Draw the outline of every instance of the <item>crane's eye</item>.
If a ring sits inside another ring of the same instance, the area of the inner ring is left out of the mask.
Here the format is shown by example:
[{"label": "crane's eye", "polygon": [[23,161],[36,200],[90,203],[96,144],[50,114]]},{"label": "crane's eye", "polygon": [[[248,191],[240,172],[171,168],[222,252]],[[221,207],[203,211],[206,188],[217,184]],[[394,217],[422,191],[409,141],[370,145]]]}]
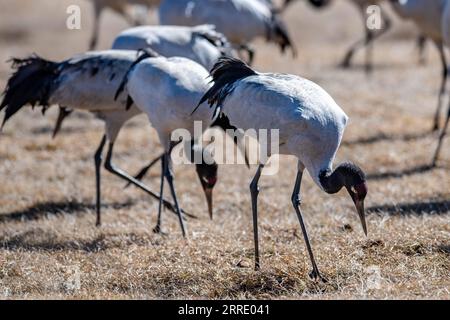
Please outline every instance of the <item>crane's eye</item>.
[{"label": "crane's eye", "polygon": [[357,194],[357,191],[355,187],[353,186],[352,185],[351,190],[354,194]]}]

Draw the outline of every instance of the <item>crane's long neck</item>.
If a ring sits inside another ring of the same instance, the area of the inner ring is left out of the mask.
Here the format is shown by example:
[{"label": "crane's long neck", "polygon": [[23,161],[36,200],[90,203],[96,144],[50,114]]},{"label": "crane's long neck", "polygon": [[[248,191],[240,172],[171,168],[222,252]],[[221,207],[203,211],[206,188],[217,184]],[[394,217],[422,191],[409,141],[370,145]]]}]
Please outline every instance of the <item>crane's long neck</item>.
[{"label": "crane's long neck", "polygon": [[333,171],[334,172],[328,171],[321,171],[319,175],[319,179],[322,186],[325,192],[329,194],[334,194],[340,191],[344,185],[345,181],[345,176],[343,170],[344,169],[340,166]]}]

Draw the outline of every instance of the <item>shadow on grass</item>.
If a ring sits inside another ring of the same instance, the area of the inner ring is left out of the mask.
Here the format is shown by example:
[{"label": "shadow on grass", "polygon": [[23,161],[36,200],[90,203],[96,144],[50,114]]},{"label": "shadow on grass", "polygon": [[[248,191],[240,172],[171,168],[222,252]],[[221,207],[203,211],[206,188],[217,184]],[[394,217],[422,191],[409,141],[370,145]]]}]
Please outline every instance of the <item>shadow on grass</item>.
[{"label": "shadow on grass", "polygon": [[438,168],[437,166],[433,166],[430,164],[426,164],[428,165],[422,165],[411,168],[403,169],[405,170],[392,171],[376,173],[371,173],[367,174],[366,178],[369,180],[380,180],[394,178],[402,178],[402,177],[425,173],[433,170]]},{"label": "shadow on grass", "polygon": [[440,201],[434,201],[411,203],[402,203],[391,205],[387,205],[375,206],[371,207],[366,210],[367,213],[385,213],[396,216],[419,215],[424,214],[437,215],[450,214],[450,200],[442,200]]},{"label": "shadow on grass", "polygon": [[[48,135],[51,137],[53,133],[54,129],[54,127],[50,126],[42,126],[44,127],[35,128],[30,131],[34,135]],[[85,128],[81,127],[75,127],[67,126],[61,128],[58,135],[62,134],[66,134],[82,133],[86,131]]]},{"label": "shadow on grass", "polygon": [[[42,219],[51,216],[57,216],[86,213],[86,212],[95,210],[96,206],[93,204],[74,201],[68,201],[66,202],[49,202],[39,203],[26,209],[8,213],[0,214],[0,223],[4,223],[16,221],[29,221]],[[125,203],[102,204],[102,208],[122,209],[132,207],[135,202],[129,201]]]},{"label": "shadow on grass", "polygon": [[426,132],[416,133],[410,133],[399,135],[392,134],[380,133],[376,135],[368,137],[364,137],[349,141],[343,141],[342,145],[347,145],[347,146],[351,145],[360,144],[372,144],[377,143],[383,141],[402,141],[407,142],[417,140],[431,136],[433,134],[430,130]]},{"label": "shadow on grass", "polygon": [[[103,251],[109,248],[111,246],[105,242],[104,236],[100,236],[92,240],[80,240],[58,241],[51,235],[45,233],[41,230],[37,230],[41,233],[37,236],[36,230],[31,230],[12,237],[0,238],[1,248],[11,251],[28,251],[32,252],[39,251],[71,251],[78,250],[88,252],[96,252]],[[42,240],[43,236],[48,239]],[[38,236],[40,239],[33,239]]]},{"label": "shadow on grass", "polygon": [[116,248],[125,248],[131,245],[147,246],[152,245],[151,240],[144,235],[135,234],[135,233],[115,235],[110,235],[101,234],[92,239],[82,239],[66,240],[58,238],[56,234],[51,233],[38,228],[10,236],[5,235],[0,237],[0,248],[11,251],[25,251],[32,252],[41,251],[56,252],[60,251],[64,252],[71,251],[98,252]]}]

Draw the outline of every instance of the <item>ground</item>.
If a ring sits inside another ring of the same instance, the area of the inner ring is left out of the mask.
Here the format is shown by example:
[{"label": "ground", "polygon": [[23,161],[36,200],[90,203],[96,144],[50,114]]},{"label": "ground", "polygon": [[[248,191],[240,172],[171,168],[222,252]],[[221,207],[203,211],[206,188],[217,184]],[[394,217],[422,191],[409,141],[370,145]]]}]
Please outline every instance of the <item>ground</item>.
[{"label": "ground", "polygon": [[[260,199],[260,244],[262,268],[257,273],[253,269],[253,241],[249,186],[256,167],[221,166],[215,194],[215,214],[213,222],[209,220],[203,195],[193,167],[186,165],[175,167],[176,183],[182,207],[199,218],[187,220],[189,240],[183,240],[175,215],[167,213],[164,217],[166,236],[152,234],[152,228],[156,219],[157,203],[138,190],[124,187],[124,182],[103,172],[103,226],[95,227],[93,154],[102,136],[102,123],[89,114],[79,113],[66,123],[59,137],[52,140],[50,134],[57,113],[51,109],[44,118],[38,110],[25,109],[4,127],[0,139],[0,298],[107,298],[183,298],[344,299],[367,298],[450,299],[450,138],[446,141],[438,167],[429,171],[422,168],[430,163],[437,136],[430,133],[437,97],[440,73],[439,58],[432,47],[427,51],[428,63],[419,67],[414,49],[415,32],[412,25],[395,21],[395,29],[375,46],[375,71],[369,78],[362,70],[363,55],[358,55],[356,69],[343,70],[336,67],[348,46],[362,35],[360,16],[346,1],[338,1],[330,8],[317,13],[300,1],[284,15],[300,53],[297,58],[280,54],[274,46],[258,40],[255,66],[258,70],[295,73],[317,82],[331,94],[351,119],[336,161],[351,160],[360,165],[369,175],[369,193],[366,202],[369,235],[365,238],[350,199],[345,192],[332,196],[323,193],[307,175],[302,188],[303,210],[319,267],[328,280],[326,284],[309,280],[310,263],[290,199],[296,170],[295,158],[284,157],[279,175],[262,177]],[[80,0],[0,1],[0,84],[2,89],[11,71],[6,60],[12,56],[24,56],[35,52],[49,59],[61,60],[86,49],[92,24],[90,3]],[[118,139],[115,161],[121,168],[133,173],[161,151],[156,135],[144,118],[135,118],[123,131]],[[120,17],[108,12],[102,24],[101,48],[108,48],[115,34],[128,26]],[[82,30],[72,31],[65,27],[67,6],[74,3],[82,5]],[[154,190],[158,190],[158,166],[145,181]]]}]

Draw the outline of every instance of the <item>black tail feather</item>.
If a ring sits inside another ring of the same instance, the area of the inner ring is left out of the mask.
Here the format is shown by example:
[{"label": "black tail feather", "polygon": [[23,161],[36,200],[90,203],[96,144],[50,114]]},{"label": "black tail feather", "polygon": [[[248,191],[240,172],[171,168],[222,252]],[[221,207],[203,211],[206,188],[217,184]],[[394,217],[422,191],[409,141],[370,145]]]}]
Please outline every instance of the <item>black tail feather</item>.
[{"label": "black tail feather", "polygon": [[232,85],[238,80],[258,74],[241,60],[229,57],[221,57],[211,70],[211,75],[214,85],[208,90],[192,113],[192,114],[197,110],[200,105],[207,100],[212,108],[215,104],[219,110],[225,98],[233,91]]},{"label": "black tail feather", "polygon": [[30,104],[33,106],[38,105],[43,106],[45,110],[49,105],[49,100],[53,90],[55,78],[58,76],[58,71],[59,63],[48,61],[41,58],[36,55],[30,57],[25,59],[12,59],[12,68],[16,70],[9,80],[3,93],[4,98],[0,106],[0,111],[5,109],[5,115],[3,121],[2,126],[17,112],[25,105]]},{"label": "black tail feather", "polygon": [[[138,55],[140,54],[136,60],[131,65],[129,69],[126,73],[115,95],[114,100],[117,100],[120,94],[123,93],[128,82],[129,78],[129,76],[133,70],[135,66],[145,59],[153,57],[157,57],[160,56],[160,55],[151,49],[147,48],[143,49],[138,50]],[[133,103],[132,97],[128,96],[127,99],[127,107],[126,105],[127,110],[130,108]]]}]

